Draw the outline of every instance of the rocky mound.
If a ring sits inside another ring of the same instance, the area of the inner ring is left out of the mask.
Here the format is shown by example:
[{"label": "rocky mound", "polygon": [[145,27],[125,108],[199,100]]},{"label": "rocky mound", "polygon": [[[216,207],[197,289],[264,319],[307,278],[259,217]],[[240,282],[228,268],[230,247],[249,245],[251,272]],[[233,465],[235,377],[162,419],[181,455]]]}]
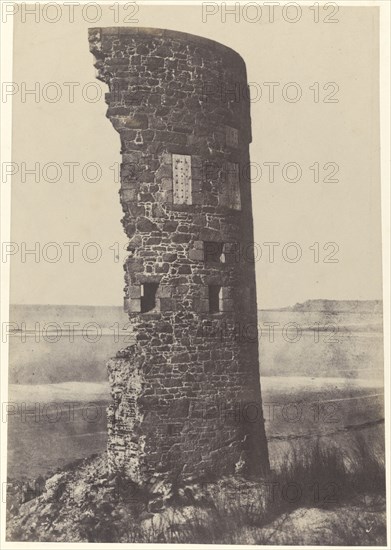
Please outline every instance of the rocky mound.
[{"label": "rocky mound", "polygon": [[8,496],[7,541],[48,542],[189,543],[252,544],[279,544],[386,545],[385,512],[385,498],[380,495],[362,495],[353,502],[330,505],[301,503],[286,500],[283,504],[270,495],[271,482],[249,481],[239,477],[178,485],[173,480],[169,483],[155,477],[148,488],[142,490],[121,476],[110,474],[107,468],[107,457],[103,455],[87,458],[47,479],[40,496],[25,495],[29,500],[21,504],[14,486],[10,483]]}]

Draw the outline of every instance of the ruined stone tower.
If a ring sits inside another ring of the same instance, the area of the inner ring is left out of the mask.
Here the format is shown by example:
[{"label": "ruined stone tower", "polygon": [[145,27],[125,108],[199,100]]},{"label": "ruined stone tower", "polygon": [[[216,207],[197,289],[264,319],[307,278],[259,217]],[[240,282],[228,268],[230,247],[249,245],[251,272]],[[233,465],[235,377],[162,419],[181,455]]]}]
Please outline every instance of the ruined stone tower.
[{"label": "ruined stone tower", "polygon": [[251,128],[245,63],[240,56],[229,48],[208,39],[170,30],[114,27],[89,29],[89,40],[99,78],[109,86],[107,115],[120,136],[122,157],[120,198],[124,214],[123,224],[129,239],[129,255],[125,264],[125,305],[133,326],[136,343],[121,351],[108,363],[113,403],[109,410],[109,432],[108,453],[111,469],[124,471],[135,482],[144,482],[155,475],[188,477],[217,476],[237,473],[259,475],[267,471],[269,466],[259,379],[255,269],[248,250],[252,248],[253,230],[249,162]]}]

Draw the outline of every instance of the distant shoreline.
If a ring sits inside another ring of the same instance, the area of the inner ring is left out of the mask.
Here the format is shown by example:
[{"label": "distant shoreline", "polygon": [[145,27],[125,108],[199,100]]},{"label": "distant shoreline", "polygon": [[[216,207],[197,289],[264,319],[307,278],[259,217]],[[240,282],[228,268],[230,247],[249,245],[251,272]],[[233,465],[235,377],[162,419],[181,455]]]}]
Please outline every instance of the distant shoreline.
[{"label": "distant shoreline", "polygon": [[[359,311],[364,312],[379,312],[382,310],[383,300],[378,299],[374,300],[344,300],[322,299],[310,299],[303,302],[299,302],[293,305],[281,307],[276,307],[258,308],[258,311],[309,311],[326,312],[335,309],[340,312],[344,311],[349,312]],[[37,309],[44,309],[75,310],[79,309],[84,310],[100,310],[104,309],[109,310],[123,310],[123,306],[119,305],[63,304],[16,304],[10,303],[10,309],[14,308],[17,309],[23,308],[28,309],[32,308]]]}]

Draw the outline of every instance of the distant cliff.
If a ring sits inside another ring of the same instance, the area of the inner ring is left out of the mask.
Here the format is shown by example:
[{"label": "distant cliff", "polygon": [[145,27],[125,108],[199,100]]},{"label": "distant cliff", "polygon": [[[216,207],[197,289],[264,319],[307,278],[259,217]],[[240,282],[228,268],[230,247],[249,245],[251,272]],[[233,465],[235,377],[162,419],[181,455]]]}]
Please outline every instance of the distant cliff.
[{"label": "distant cliff", "polygon": [[380,300],[337,300],[317,299],[315,300],[308,300],[302,303],[297,303],[293,306],[282,308],[281,311],[307,312],[338,313],[344,312],[351,313],[369,313],[382,314],[383,302]]}]

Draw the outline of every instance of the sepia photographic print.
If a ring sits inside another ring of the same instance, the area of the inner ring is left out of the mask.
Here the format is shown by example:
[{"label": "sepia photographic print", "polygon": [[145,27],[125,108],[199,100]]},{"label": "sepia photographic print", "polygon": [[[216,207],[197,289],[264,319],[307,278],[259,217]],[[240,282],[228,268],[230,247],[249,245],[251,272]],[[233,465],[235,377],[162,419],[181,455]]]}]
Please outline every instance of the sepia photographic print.
[{"label": "sepia photographic print", "polygon": [[109,2],[2,2],[2,148],[1,171],[2,213],[1,520],[1,548],[111,548],[161,548],[328,547],[389,548],[389,245],[389,4],[385,2],[197,2]]}]

